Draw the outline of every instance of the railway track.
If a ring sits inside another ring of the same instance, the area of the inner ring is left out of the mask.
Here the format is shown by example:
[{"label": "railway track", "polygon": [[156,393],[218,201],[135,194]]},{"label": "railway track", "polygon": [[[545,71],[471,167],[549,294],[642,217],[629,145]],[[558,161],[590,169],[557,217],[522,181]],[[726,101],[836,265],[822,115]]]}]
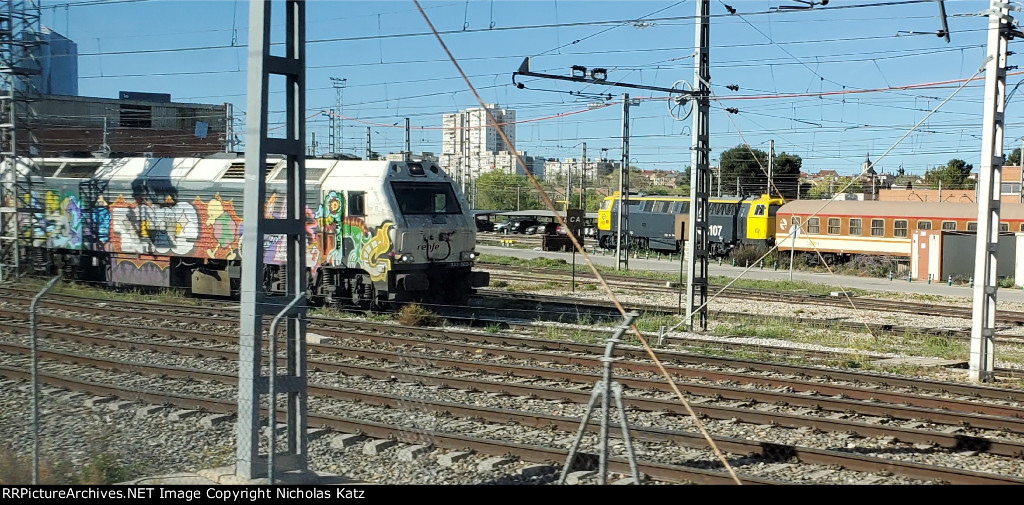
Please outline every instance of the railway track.
[{"label": "railway track", "polygon": [[[51,295],[41,301],[41,307],[72,309],[85,313],[101,314],[106,313],[129,315],[142,309],[159,318],[181,323],[214,324],[237,316],[237,305],[228,303],[212,303],[191,309],[156,303],[146,303],[128,307],[117,308],[122,302],[100,301],[65,295]],[[477,311],[467,316],[464,310],[452,307],[434,307],[448,321],[478,327],[498,327],[519,333],[534,334],[545,332],[547,327],[536,325],[531,318],[525,315],[501,317],[501,313],[515,313],[507,307],[500,307],[507,296],[499,294],[491,314],[485,314]],[[760,345],[756,349],[759,354],[828,360],[849,354],[839,351],[827,351],[778,346]],[[715,341],[690,340],[676,343],[687,348],[721,350],[751,350],[749,345]],[[0,295],[7,294],[11,302],[25,304],[32,293],[26,290],[5,290],[0,287]],[[579,326],[571,329],[572,333],[591,335],[595,338],[605,338],[608,334],[608,329]],[[356,327],[370,326],[355,319],[335,320],[335,324]],[[874,357],[869,353],[857,353],[861,357]],[[660,336],[648,333],[649,338],[656,340]]]},{"label": "railway track", "polygon": [[[496,328],[505,328],[520,333],[542,333],[551,338],[551,327],[539,324],[525,315],[545,312],[549,318],[576,321],[584,314],[606,313],[609,321],[618,320],[618,314],[609,303],[598,302],[595,309],[589,300],[579,301],[544,295],[494,292],[488,292],[472,302],[477,305],[470,309],[451,307],[433,307],[446,320],[459,322],[468,326],[485,327],[492,331]],[[41,306],[63,310],[70,309],[86,314],[115,314],[130,316],[142,310],[156,318],[182,324],[218,325],[226,322],[233,325],[237,322],[237,303],[206,301],[197,306],[182,306],[152,302],[133,302],[99,301],[72,295],[51,295],[41,300]],[[828,364],[852,359],[856,361],[883,359],[887,357],[860,351],[844,351],[840,349],[819,350],[788,346],[773,346],[762,344],[735,343],[704,339],[697,336],[682,338],[670,335],[665,340],[675,346],[705,354],[723,351],[750,354],[774,361],[782,360],[819,361]],[[788,324],[812,325],[857,331],[863,330],[866,323],[862,323],[779,316],[770,319]],[[876,334],[887,333],[899,335],[912,331],[943,336],[952,336],[949,329],[926,329],[867,323]],[[309,317],[310,324],[368,328],[375,325],[354,319],[345,319]],[[608,336],[609,328],[577,326],[564,329],[563,334],[590,335],[597,340]],[[9,302],[27,305],[31,291],[0,287],[0,296],[6,295]],[[1018,369],[996,368],[996,376],[1004,378],[1019,378],[1023,373]],[[729,317],[763,323],[765,317],[739,313],[726,313]],[[648,341],[659,342],[663,335],[647,333]],[[1013,337],[1001,337],[1001,343],[1012,343],[1021,339]],[[644,310],[641,306],[632,309]],[[652,306],[649,311],[657,310]]]},{"label": "railway track", "polygon": [[[891,472],[905,477],[965,484],[1024,483],[1019,477],[994,475],[936,466],[894,461],[883,461],[864,455],[801,447],[794,447],[726,437],[716,437],[716,444],[728,452],[769,461],[785,461],[795,458],[802,463],[813,465],[840,465],[845,469],[863,472]],[[360,433],[379,438],[391,438],[410,443],[425,442],[452,450],[470,449],[486,454],[512,454],[525,460],[548,463],[565,459],[565,450],[457,435],[357,419],[313,413],[310,417],[311,425],[327,427],[349,433]],[[413,404],[418,409],[498,423],[514,422],[533,427],[570,431],[578,425],[576,418],[471,406],[331,387],[314,386],[309,389],[311,395],[401,409]],[[45,383],[101,396],[115,396],[122,399],[227,414],[233,413],[236,404],[228,400],[104,385],[90,381],[52,374],[43,374]],[[161,366],[149,366],[123,361],[98,359],[80,355],[45,351],[43,357],[124,372],[139,373],[232,383],[236,380],[235,374]],[[731,482],[725,473],[641,460],[638,467],[646,476],[666,481],[722,484]],[[703,448],[706,442],[696,433],[633,426],[633,435],[638,442],[668,442],[694,448]],[[25,379],[26,374],[10,367],[1,367],[0,376]],[[743,482],[765,484],[785,482],[741,474]],[[612,458],[611,471],[625,473],[628,467],[622,458]],[[587,431],[594,432],[598,427],[592,424]],[[4,351],[11,351],[11,346],[5,346]],[[282,411],[277,417],[284,420]]]},{"label": "railway track", "polygon": [[[478,360],[444,358],[418,352],[386,352],[377,348],[382,345],[386,348],[399,349],[435,349],[451,354],[483,357],[498,360],[514,359],[535,363],[558,363],[564,366],[575,367],[585,366],[593,370],[598,361],[595,357],[577,356],[587,350],[568,343],[559,352],[533,350],[533,355],[526,355],[527,350],[510,349],[506,346],[529,347],[522,342],[505,336],[479,335],[480,339],[504,345],[485,345],[480,341],[470,341],[460,347],[452,347],[443,333],[428,341],[423,338],[394,335],[377,335],[351,332],[346,335],[333,336],[348,341],[367,341],[375,343],[373,348],[347,348],[343,346],[310,346],[319,358],[310,362],[311,370],[315,368],[321,373],[336,373],[341,370],[382,381],[397,381],[430,386],[460,389],[487,394],[515,394],[523,398],[536,398],[554,402],[567,398],[573,401],[585,401],[588,394],[583,390],[595,377],[592,372],[552,371],[550,364],[542,367],[526,365],[514,370],[507,363],[493,370],[489,368],[498,364],[482,363]],[[698,405],[703,416],[725,422],[734,419],[740,422],[768,425],[772,424],[834,432],[852,432],[869,437],[885,436],[879,434],[898,432],[900,440],[920,436],[918,444],[926,444],[926,440],[942,440],[939,444],[948,450],[978,450],[970,447],[979,447],[993,455],[1012,454],[1018,447],[965,433],[949,433],[944,440],[932,431],[908,429],[900,431],[893,425],[877,428],[860,426],[856,423],[822,417],[808,424],[798,424],[797,419],[815,417],[806,412],[798,415],[758,413],[756,408],[727,407]],[[1001,422],[1016,433],[1014,418],[1021,414],[1009,406],[998,414],[964,414],[970,417],[969,421],[955,417],[942,420],[925,418],[923,413],[912,410],[874,410],[863,415],[900,419],[912,416],[932,422],[954,423],[946,426],[989,422],[996,427]],[[198,332],[194,335],[185,335],[178,331],[174,338],[193,340],[190,344],[159,350],[159,352],[179,354],[198,353],[222,363],[235,355],[231,350],[213,348],[209,346],[223,346],[232,340],[232,335],[213,336],[208,332]],[[740,391],[703,386],[698,386],[706,389],[687,390],[689,394],[705,397],[719,396],[734,401],[762,406],[801,400],[799,393],[784,400],[779,395],[785,391],[775,391],[775,396],[753,398],[751,388]],[[746,372],[750,384],[759,383],[769,389],[812,387],[845,396],[860,394],[874,395],[871,405],[877,408],[881,391],[855,393],[852,389],[835,390],[830,385],[808,380],[783,383],[763,382],[772,379],[757,378]],[[675,415],[674,402],[664,399],[636,397],[630,395],[631,408],[646,412],[657,411]],[[1012,395],[1004,398],[1007,392],[996,392],[982,388],[969,388],[959,393],[969,396],[977,395],[987,400],[973,402],[980,406],[991,406],[992,400],[1019,402]],[[140,351],[148,349],[144,341],[153,339],[149,329],[136,325],[124,329],[108,326],[106,332],[134,331],[141,334],[133,341],[119,343],[124,349],[133,346]],[[494,380],[494,377],[517,377],[520,381],[540,376],[546,381],[575,383],[575,388],[520,384]],[[657,391],[655,385],[658,381],[632,376],[622,378],[630,391]],[[825,408],[821,406],[821,393],[813,395],[818,403],[817,408],[834,412],[838,409],[853,410],[857,403],[834,403]],[[633,374],[650,374],[649,365],[624,362],[621,369]],[[450,371],[439,377],[434,374],[408,371],[409,367],[416,367],[454,371],[465,375],[455,378]],[[66,335],[62,338],[52,326],[61,323],[55,320],[41,321],[41,325],[47,328],[46,339],[73,338]],[[789,454],[794,452],[822,457],[810,448],[788,448],[784,445],[771,450]],[[944,406],[931,409],[940,412],[954,404],[925,394],[912,401],[931,401]],[[347,361],[332,372],[329,361],[324,361],[321,356],[335,356]],[[351,363],[356,359],[390,363],[391,366],[370,367]],[[721,382],[734,381],[745,374],[733,373],[712,379]],[[62,323],[72,332],[81,322],[70,317]],[[885,404],[906,403],[906,396],[886,398]],[[971,477],[961,475],[957,477],[945,477],[946,481],[967,482]],[[481,373],[486,370],[489,379],[476,380],[468,375]],[[113,345],[110,338],[94,341],[89,345]],[[909,475],[921,469],[900,469],[898,475]],[[690,373],[691,378],[707,372],[695,367]],[[900,385],[895,387],[929,388],[929,384],[922,383],[910,386]],[[973,408],[970,401],[960,400],[968,403],[959,408]],[[854,380],[866,382],[865,375]],[[984,416],[995,416],[1000,419],[993,418],[986,421]],[[682,374],[681,370],[673,369],[673,373]],[[14,353],[12,347],[3,352]],[[808,409],[812,407],[801,407],[794,404],[796,408]],[[413,330],[398,329],[404,333]],[[883,463],[891,466],[892,462]]]},{"label": "railway track", "polygon": [[[114,314],[120,317],[134,317],[140,310],[156,319],[177,324],[235,328],[238,324],[238,304],[218,303],[196,307],[180,306],[151,302],[142,303],[136,302],[93,301],[74,296],[60,295],[42,300],[40,306],[63,310],[70,310],[101,315]],[[310,331],[330,333],[334,328],[348,328],[364,331],[380,331],[380,324],[348,320],[312,317],[308,319]],[[560,302],[572,307],[575,302],[567,302],[556,297],[539,295],[505,294],[501,299],[521,298],[530,303],[538,303],[548,307]],[[474,332],[461,332],[450,329],[437,330],[404,328],[400,331],[414,331],[420,333],[442,335],[446,338],[465,339],[480,339],[479,334]],[[826,357],[836,352],[800,350],[784,347],[773,349],[758,345],[762,350]],[[523,339],[526,345],[550,346],[555,345],[562,349],[569,345],[587,345],[562,343],[551,344],[549,339],[535,339]],[[82,322],[83,325],[92,325],[99,329],[105,328],[108,322],[104,320],[97,323]],[[1020,376],[1019,370],[1000,370],[996,372],[1009,376]],[[706,363],[715,363],[718,359],[703,354],[699,359]],[[489,325],[488,319],[473,315],[470,319]],[[591,352],[603,352],[603,346],[590,344]],[[17,319],[17,310],[0,310],[0,314],[5,312]],[[609,329],[596,329],[593,333],[607,336]],[[535,325],[513,325],[517,328],[528,328],[536,332]],[[171,333],[179,332],[181,327],[169,327],[164,330]],[[696,342],[694,348],[706,347],[706,342]],[[517,337],[504,335],[499,338],[509,341]],[[662,355],[674,355],[671,351],[661,350]],[[495,322],[508,325],[507,320],[495,320]],[[889,328],[894,332],[899,332],[900,328]],[[18,301],[9,297],[8,301]],[[19,300],[27,304],[28,300]],[[779,367],[777,363],[770,367]]]}]

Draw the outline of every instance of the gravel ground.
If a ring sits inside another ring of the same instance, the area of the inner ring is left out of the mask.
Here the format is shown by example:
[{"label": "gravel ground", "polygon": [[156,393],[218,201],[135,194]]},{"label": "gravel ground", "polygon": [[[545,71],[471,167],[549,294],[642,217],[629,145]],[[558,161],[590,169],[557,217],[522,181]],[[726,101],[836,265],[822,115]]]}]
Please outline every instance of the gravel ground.
[{"label": "gravel ground", "polygon": [[[145,474],[198,470],[227,464],[234,459],[234,424],[202,425],[199,416],[171,422],[167,410],[149,416],[136,416],[137,403],[124,410],[84,406],[87,397],[49,389],[43,400],[42,436],[44,453],[61,455],[78,468],[96,459],[97,453],[117,454],[126,479]],[[347,448],[333,447],[330,434],[310,441],[311,469],[341,473],[356,479],[389,484],[531,484],[552,482],[552,474],[540,472],[531,462],[512,462],[495,470],[483,471],[477,466],[491,455],[473,455],[450,466],[440,466],[436,459],[452,451],[429,447],[426,454],[409,461],[401,461],[398,452],[409,445],[399,444],[378,455],[364,455],[362,443]],[[889,437],[867,438],[766,425],[751,425],[728,420],[709,420],[708,430],[718,435],[856,452],[866,455],[1012,475],[1024,475],[1024,462],[973,452],[949,452],[925,445],[908,445]],[[406,409],[388,409],[345,402],[316,400],[316,411],[362,418],[370,418],[423,429],[437,429],[568,448],[573,433],[459,419],[417,410],[414,402]],[[906,314],[888,314],[814,305],[800,306],[763,300],[757,302],[715,299],[709,309],[767,315],[798,315],[807,318],[838,318],[926,327],[967,328],[970,320]],[[799,483],[868,484],[919,484],[928,482],[883,473],[869,474],[825,466],[736,458],[733,462],[741,473]],[[555,415],[582,416],[582,406],[529,398],[478,394],[389,381],[374,381],[369,387],[378,392],[526,410]],[[0,379],[0,437],[18,453],[27,454],[30,449],[29,383]],[[183,393],[234,396],[234,388],[183,379],[169,379],[163,383],[143,376],[121,375],[112,380],[109,372],[80,370],[79,375],[141,387],[156,387]],[[638,457],[666,462],[688,462],[702,467],[715,465],[708,451],[650,442],[636,442]],[[640,426],[693,430],[690,418],[630,411],[630,420]],[[210,368],[209,359],[146,356],[141,352],[106,349],[112,358],[151,362],[171,362],[180,366]],[[774,339],[715,337],[678,332],[669,336],[828,349],[833,347]],[[314,373],[316,383],[365,388],[370,379]],[[617,293],[622,302],[675,304],[676,295],[639,296]],[[593,447],[593,436],[586,436],[582,448]],[[619,439],[612,452],[622,455],[623,445]],[[960,433],[976,435],[975,431],[953,427]],[[218,366],[233,372],[234,364],[224,363]],[[593,475],[581,482],[596,483]],[[940,429],[921,425],[920,429]]]},{"label": "gravel ground", "polygon": [[[45,396],[43,439],[48,451],[68,456],[76,466],[91,460],[97,450],[124,455],[123,463],[127,469],[147,469],[147,474],[208,468],[231,460],[234,448],[231,428],[197,426],[197,418],[171,422],[164,411],[154,416],[134,417],[134,409],[106,412],[104,408],[83,407],[83,397],[69,398],[64,392]],[[451,418],[419,409],[415,398],[516,409],[578,418],[583,415],[582,406],[570,403],[439,388],[399,382],[313,372],[312,382],[345,387],[361,388],[413,398],[406,408],[390,409],[337,401],[311,400],[310,410],[431,430],[480,435],[524,443],[533,443],[568,448],[573,433]],[[317,438],[310,446],[313,469],[343,473],[354,478],[387,483],[550,483],[549,477],[526,478],[522,473],[531,464],[518,461],[498,471],[480,472],[475,466],[488,455],[476,455],[452,467],[442,467],[433,462],[448,451],[432,449],[427,455],[410,463],[396,460],[401,444],[379,456],[367,457],[356,446],[345,449],[332,448],[328,438]],[[888,437],[876,439],[765,425],[751,425],[728,420],[711,420],[707,429],[718,435],[853,452],[910,461],[1015,475],[1024,473],[1021,462],[968,452],[951,453],[928,446],[904,444]],[[794,482],[901,484],[925,482],[892,475],[855,472],[818,465],[771,462],[737,457],[733,462],[739,473]],[[211,394],[231,400],[235,395],[234,387],[185,379],[167,379],[86,369],[73,365],[48,366],[101,382],[194,394]],[[0,419],[12,432],[2,434],[20,451],[27,443],[27,383],[7,382],[1,384]],[[636,442],[638,457],[669,463],[683,462],[700,467],[713,466],[713,457],[707,451],[649,442]],[[116,358],[234,372],[234,364],[181,356],[158,356],[139,351],[92,348],[91,353]],[[639,426],[694,430],[690,418],[630,411],[631,422]],[[25,366],[25,358],[11,358],[4,363]],[[622,455],[622,441],[613,445],[613,454]],[[587,436],[582,447],[592,447],[594,438]],[[137,440],[145,440],[144,451],[139,451]],[[11,338],[23,344],[25,338]]]}]

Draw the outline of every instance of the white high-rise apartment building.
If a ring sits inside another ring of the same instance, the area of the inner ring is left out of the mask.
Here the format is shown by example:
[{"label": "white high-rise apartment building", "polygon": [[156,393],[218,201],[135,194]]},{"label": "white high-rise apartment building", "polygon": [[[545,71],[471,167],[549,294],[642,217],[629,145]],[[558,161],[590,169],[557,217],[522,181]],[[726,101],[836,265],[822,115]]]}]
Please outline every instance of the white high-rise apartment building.
[{"label": "white high-rise apartment building", "polygon": [[[444,168],[458,180],[475,179],[485,168],[489,169],[494,161],[484,162],[483,159],[493,159],[493,154],[511,150],[498,133],[498,127],[502,130],[511,143],[515,143],[515,110],[502,108],[494,104],[486,104],[486,108],[469,108],[456,113],[443,115],[442,124],[442,149],[440,159]],[[486,111],[491,111],[497,126],[489,126]]]}]

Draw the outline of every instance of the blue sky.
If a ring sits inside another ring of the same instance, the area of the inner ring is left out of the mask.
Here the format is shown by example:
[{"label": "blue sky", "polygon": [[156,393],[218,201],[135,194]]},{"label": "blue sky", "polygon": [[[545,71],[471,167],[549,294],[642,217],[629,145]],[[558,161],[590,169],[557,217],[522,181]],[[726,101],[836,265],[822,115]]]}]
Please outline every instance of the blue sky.
[{"label": "blue sky", "polygon": [[[773,138],[777,150],[802,156],[806,172],[828,169],[856,173],[867,152],[876,159],[959,86],[958,80],[974,77],[985,57],[987,18],[976,15],[989,7],[985,0],[946,1],[951,43],[934,35],[941,27],[937,2],[834,1],[805,10],[777,9],[801,4],[793,0],[713,0],[710,51],[713,100],[711,115],[712,161],[723,151],[745,142],[765,151]],[[588,155],[620,158],[621,92],[650,99],[631,110],[631,162],[643,169],[683,170],[689,163],[691,120],[675,121],[669,115],[663,93],[522,77],[527,89],[515,89],[510,76],[529,55],[535,72],[568,75],[572,65],[607,68],[609,79],[670,88],[677,80],[693,81],[694,2],[475,0],[421,3],[484,100],[517,110],[517,148],[537,157],[578,157],[582,141],[587,143]],[[307,116],[336,106],[337,95],[329,77],[343,78],[343,150],[362,156],[367,125],[372,128],[374,151],[401,151],[405,117],[411,118],[413,151],[441,151],[441,115],[477,104],[411,2],[314,0],[307,3]],[[83,0],[84,4],[44,1],[42,23],[78,43],[81,96],[115,97],[120,90],[170,93],[175,102],[234,103],[239,128],[244,124],[248,7],[247,1]],[[879,163],[876,169],[919,173],[957,157],[979,167],[983,72],[979,79],[960,91]],[[1013,93],[1006,108],[1006,152],[1020,145],[1024,124],[1018,119],[1024,96]],[[307,122],[307,141],[314,132],[323,152],[327,150],[327,118],[319,114]],[[1013,91],[1023,77],[1011,71],[1006,88]],[[589,103],[604,103],[609,106],[587,111]],[[739,114],[724,113],[726,107],[739,108]]]}]

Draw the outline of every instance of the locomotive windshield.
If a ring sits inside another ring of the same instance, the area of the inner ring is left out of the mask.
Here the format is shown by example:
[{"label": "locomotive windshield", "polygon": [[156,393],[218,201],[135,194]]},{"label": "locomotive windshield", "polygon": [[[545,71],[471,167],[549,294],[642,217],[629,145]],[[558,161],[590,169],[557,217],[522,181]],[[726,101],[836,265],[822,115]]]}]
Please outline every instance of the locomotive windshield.
[{"label": "locomotive windshield", "polygon": [[394,181],[392,186],[400,211],[404,215],[462,214],[461,207],[450,183],[438,183],[408,182]]}]

